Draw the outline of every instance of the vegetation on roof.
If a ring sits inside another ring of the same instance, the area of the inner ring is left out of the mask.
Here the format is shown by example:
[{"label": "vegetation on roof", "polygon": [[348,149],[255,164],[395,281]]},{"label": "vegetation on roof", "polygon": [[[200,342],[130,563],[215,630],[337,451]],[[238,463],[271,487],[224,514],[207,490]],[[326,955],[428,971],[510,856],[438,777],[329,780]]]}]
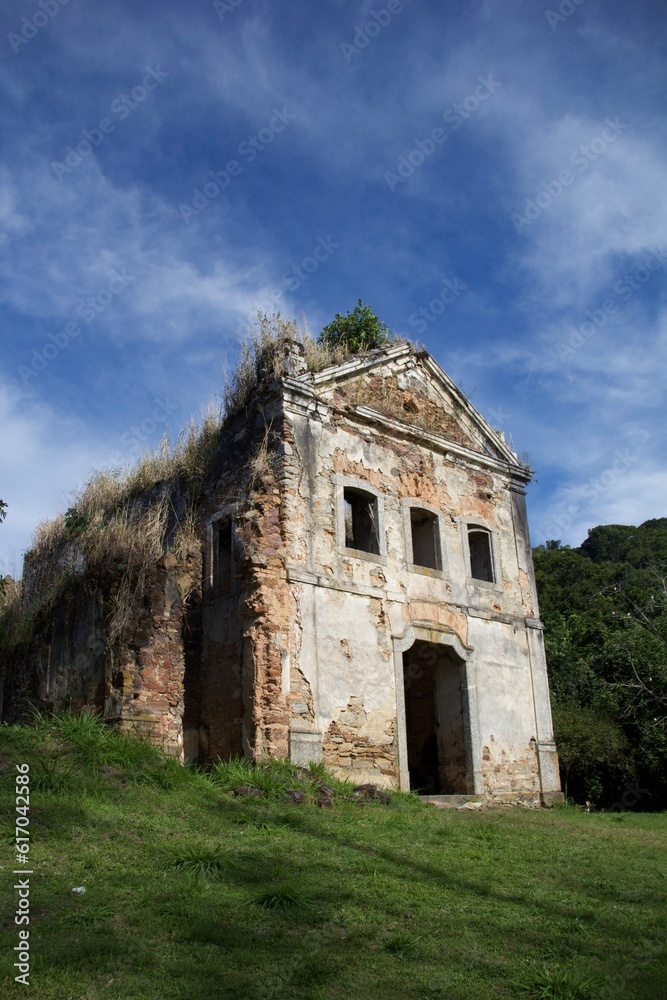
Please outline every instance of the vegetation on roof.
[{"label": "vegetation on roof", "polygon": [[371,309],[359,299],[353,311],[344,316],[337,312],[333,321],[324,328],[318,338],[318,344],[331,349],[342,348],[348,352],[354,354],[381,348],[387,346],[392,337],[389,327],[377,318]]},{"label": "vegetation on roof", "polygon": [[[183,557],[197,543],[194,528],[194,514],[210,460],[216,449],[223,421],[221,412],[211,409],[179,435],[173,447],[165,438],[158,449],[147,453],[129,468],[96,471],[82,489],[72,496],[68,511],[38,525],[25,558],[24,581],[7,581],[0,594],[0,658],[16,670],[24,668],[32,654],[32,649],[53,608],[91,584],[94,590],[101,579],[112,581],[110,604],[106,609],[108,642],[123,641],[140,615],[152,567],[168,551]],[[178,491],[189,499],[186,511],[177,518],[173,498]]]},{"label": "vegetation on roof", "polygon": [[[29,586],[7,579],[0,588],[0,654],[7,663],[28,652],[36,627],[68,589],[114,575],[114,593],[108,621],[109,641],[122,640],[141,610],[151,568],[168,550],[180,557],[198,545],[195,527],[197,505],[225,423],[250,405],[260,387],[285,374],[285,341],[296,341],[303,345],[306,368],[314,372],[344,361],[352,355],[377,344],[378,331],[388,329],[360,302],[354,314],[336,318],[316,340],[294,321],[260,312],[251,336],[243,343],[237,365],[226,379],[222,390],[222,406],[210,407],[198,421],[192,420],[172,446],[166,436],[157,448],[146,453],[130,467],[95,471],[84,487],[72,496],[67,512],[38,525],[25,561]],[[256,490],[261,469],[268,470],[266,440],[257,455],[248,456],[248,491]],[[338,336],[327,334],[341,319],[344,323]],[[0,501],[0,521],[5,517],[6,504]],[[175,496],[181,500],[177,517]],[[356,315],[353,324],[345,324]]]},{"label": "vegetation on roof", "polygon": [[389,328],[374,315],[368,306],[363,306],[360,299],[356,309],[344,317],[339,313],[315,340],[307,329],[299,326],[296,321],[283,319],[279,314],[258,313],[258,321],[249,338],[242,345],[240,358],[234,370],[225,382],[223,391],[224,411],[226,417],[236,414],[248,405],[260,384],[283,375],[285,370],[285,356],[284,345],[286,341],[296,341],[303,346],[307,370],[315,372],[343,362],[358,354],[404,341],[399,335],[390,333]]}]

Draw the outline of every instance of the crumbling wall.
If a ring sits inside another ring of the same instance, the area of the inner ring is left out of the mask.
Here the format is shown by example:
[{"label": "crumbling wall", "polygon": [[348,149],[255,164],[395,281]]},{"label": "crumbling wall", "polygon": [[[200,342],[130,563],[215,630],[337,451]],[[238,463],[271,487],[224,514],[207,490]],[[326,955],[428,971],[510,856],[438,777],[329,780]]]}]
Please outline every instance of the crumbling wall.
[{"label": "crumbling wall", "polygon": [[104,607],[101,595],[90,587],[81,586],[70,591],[69,599],[61,600],[54,608],[47,642],[43,645],[36,676],[35,695],[40,705],[48,711],[67,705],[76,709],[83,708],[98,711],[103,709],[107,655],[104,630]]},{"label": "crumbling wall", "polygon": [[257,553],[252,560],[248,590],[242,612],[246,656],[251,658],[251,670],[253,694],[252,709],[254,736],[252,751],[255,758],[266,756],[286,757],[289,749],[289,713],[288,692],[283,685],[284,659],[289,653],[291,634],[290,624],[292,609],[291,595],[286,576],[280,509],[280,496],[277,488],[261,498],[257,540]]},{"label": "crumbling wall", "polygon": [[520,802],[526,804],[539,804],[541,788],[535,741],[520,745],[504,740],[498,740],[490,734],[482,749],[482,769],[486,793],[495,800],[509,805]]},{"label": "crumbling wall", "polygon": [[123,726],[147,731],[169,751],[181,757],[183,753],[184,661],[183,637],[184,605],[178,582],[178,562],[172,554],[166,554],[152,569],[144,601],[144,610],[136,624],[130,640],[113,655],[107,683],[104,717]]},{"label": "crumbling wall", "polygon": [[145,588],[140,610],[128,633],[118,640],[109,636],[109,623],[120,576],[116,567],[109,567],[109,576],[92,579],[84,574],[68,577],[51,603],[42,604],[36,613],[36,625],[31,644],[20,653],[25,660],[29,686],[14,703],[5,706],[6,717],[18,714],[29,704],[42,711],[55,712],[67,708],[100,712],[107,721],[147,731],[173,753],[181,755],[184,669],[183,640],[184,605],[181,588],[187,576],[189,557],[179,563],[173,555],[167,554],[146,569]]},{"label": "crumbling wall", "polygon": [[[283,422],[279,393],[276,386],[224,427],[216,464],[211,473],[197,521],[204,551],[199,696],[198,759],[208,761],[242,754],[257,759],[266,756],[286,756],[289,751],[290,692],[289,677],[290,650],[299,632],[293,627],[299,611],[287,580],[285,561],[285,532],[295,528],[284,517],[281,486],[286,458],[285,437],[288,432]],[[231,523],[234,576],[230,595],[218,596],[211,587],[211,530],[219,516]],[[188,716],[189,727],[194,727],[194,717]]]},{"label": "crumbling wall", "polygon": [[[35,697],[40,704],[101,707],[109,721],[146,728],[184,759],[205,762],[241,754],[253,758],[288,756],[302,764],[322,759],[341,776],[388,785],[405,784],[402,650],[418,631],[428,646],[443,641],[456,651],[456,670],[434,676],[430,699],[448,729],[441,736],[440,783],[447,789],[481,779],[487,792],[500,797],[533,797],[553,755],[543,650],[534,637],[528,644],[525,629],[538,627],[520,469],[474,419],[472,408],[445,382],[438,384],[427,358],[394,348],[384,370],[354,376],[363,360],[346,362],[347,383],[306,374],[301,359],[290,358],[284,381],[266,382],[223,427],[195,501],[172,483],[160,484],[136,501],[141,509],[170,491],[171,542],[178,522],[192,521],[198,542],[185,551],[177,548],[147,566],[140,607],[122,635],[109,642],[108,614],[118,582],[112,568],[42,624],[48,639],[34,655]],[[372,553],[347,548],[341,506],[344,489],[376,491],[381,551]],[[435,515],[442,565],[415,566],[409,537],[412,505]],[[495,579],[472,579],[467,543],[469,525],[481,526],[493,536]],[[233,549],[228,589],[213,586],[212,539],[219,521]],[[75,546],[61,555],[73,576],[82,572]]]},{"label": "crumbling wall", "polygon": [[397,778],[396,725],[391,706],[384,710],[367,711],[364,706],[364,695],[350,696],[346,705],[337,711],[324,736],[323,751],[324,762],[341,777],[352,780],[356,783],[371,782],[381,785],[394,786]]},{"label": "crumbling wall", "polygon": [[[413,358],[355,378],[352,367],[349,381],[304,388],[303,395],[291,384],[286,408],[290,420],[288,506],[290,518],[287,559],[290,578],[298,587],[303,636],[295,679],[304,678],[313,697],[313,726],[322,737],[323,759],[339,773],[397,785],[399,778],[398,736],[401,725],[394,647],[413,623],[445,636],[470,662],[472,694],[463,695],[457,667],[438,688],[439,710],[448,734],[440,734],[443,761],[439,778],[443,790],[470,791],[474,773],[491,795],[532,798],[540,788],[537,755],[531,748],[536,732],[531,665],[525,640],[526,620],[533,615],[535,606],[525,539],[516,535],[523,509],[517,499],[520,484],[498,458],[499,449],[474,425],[467,407],[448,402]],[[382,529],[387,543],[378,554],[347,550],[337,511],[342,484],[377,491],[382,507]],[[409,504],[436,511],[443,567],[436,569],[410,565],[406,534],[410,529]],[[472,579],[467,544],[468,525],[479,525],[492,534],[494,580]],[[447,438],[452,446],[418,438],[421,432]],[[396,421],[413,425],[412,436],[399,429]],[[372,409],[388,419],[385,423],[369,414]],[[475,719],[465,716],[473,699]]]},{"label": "crumbling wall", "polygon": [[336,388],[333,394],[333,400],[338,406],[363,405],[376,410],[386,416],[403,420],[423,429],[444,433],[454,441],[474,450],[480,449],[478,443],[461,426],[460,415],[451,405],[445,409],[444,398],[435,399],[424,381],[419,380],[413,372],[411,376],[406,373],[378,374],[371,373]]},{"label": "crumbling wall", "polygon": [[24,641],[13,648],[9,657],[2,665],[2,719],[8,721],[27,721],[33,708],[48,713],[65,707],[103,711],[107,657],[104,624],[104,602],[98,589],[73,579],[54,601],[27,617]]},{"label": "crumbling wall", "polygon": [[494,621],[490,618],[472,618],[470,640],[477,656],[476,673],[480,737],[482,744],[482,770],[486,791],[498,799],[512,801],[521,796],[534,797],[540,794],[539,764],[536,750],[538,735],[536,725],[531,664],[525,626]]}]

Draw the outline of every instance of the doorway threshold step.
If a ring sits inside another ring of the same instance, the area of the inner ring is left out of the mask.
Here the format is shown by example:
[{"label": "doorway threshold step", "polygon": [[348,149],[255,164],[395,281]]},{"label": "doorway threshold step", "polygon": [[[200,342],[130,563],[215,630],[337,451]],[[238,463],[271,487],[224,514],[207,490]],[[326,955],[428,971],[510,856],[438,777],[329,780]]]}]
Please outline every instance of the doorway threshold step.
[{"label": "doorway threshold step", "polygon": [[484,803],[481,796],[457,794],[455,795],[420,795],[420,800],[426,803],[434,805],[440,808],[463,809],[479,809],[483,807]]}]

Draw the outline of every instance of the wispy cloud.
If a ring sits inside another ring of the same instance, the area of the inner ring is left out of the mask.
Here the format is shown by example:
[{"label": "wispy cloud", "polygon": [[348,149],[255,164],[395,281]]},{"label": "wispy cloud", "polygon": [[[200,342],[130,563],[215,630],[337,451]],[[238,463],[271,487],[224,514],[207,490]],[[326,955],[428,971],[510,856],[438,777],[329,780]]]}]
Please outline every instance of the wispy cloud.
[{"label": "wispy cloud", "polygon": [[[10,515],[0,530],[0,543],[15,561],[38,517],[55,511],[90,468],[108,461],[132,426],[155,424],[141,444],[155,445],[165,429],[171,434],[219,387],[258,306],[306,316],[315,331],[362,296],[394,328],[420,338],[487,416],[494,414],[539,470],[529,505],[536,541],[559,510],[578,505],[562,540],[577,544],[586,528],[610,518],[634,521],[663,512],[666,265],[644,272],[646,257],[667,249],[667,132],[664,125],[664,60],[658,43],[666,18],[651,0],[637,0],[630,19],[625,4],[587,1],[553,31],[542,8],[521,0],[476,0],[464,7],[408,0],[385,26],[373,15],[387,4],[274,5],[265,0],[244,0],[222,20],[211,2],[186,9],[175,3],[68,4],[15,53],[6,38],[32,9],[9,8],[2,16],[6,56],[0,65],[4,143],[0,163],[0,312],[4,333],[2,473],[0,495],[10,501]],[[283,106],[297,116],[185,225],[180,209],[257,134]],[[617,449],[631,449],[637,460],[601,494],[591,486],[613,466]],[[347,61],[340,43],[352,44],[358,29],[371,39]],[[81,160],[70,173],[54,169],[70,147]],[[175,401],[166,421],[154,421],[155,399]],[[487,100],[474,99],[480,78],[499,82]],[[397,172],[402,156],[409,165],[392,191],[384,174]],[[143,87],[148,66],[163,74],[153,90]],[[313,255],[321,240],[335,248],[323,261]],[[466,290],[448,301],[447,280]],[[115,127],[96,143],[104,118]]]}]

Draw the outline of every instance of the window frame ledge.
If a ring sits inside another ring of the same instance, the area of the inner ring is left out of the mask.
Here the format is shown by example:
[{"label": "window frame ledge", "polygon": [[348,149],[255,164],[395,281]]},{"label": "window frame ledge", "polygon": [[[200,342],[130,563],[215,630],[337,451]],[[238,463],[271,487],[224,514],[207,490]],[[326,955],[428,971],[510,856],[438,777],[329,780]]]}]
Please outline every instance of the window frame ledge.
[{"label": "window frame ledge", "polygon": [[[381,565],[387,565],[387,545],[385,511],[385,494],[366,480],[357,477],[347,476],[336,473],[331,476],[334,487],[334,504],[338,554],[375,562]],[[345,488],[354,489],[375,497],[377,514],[377,531],[379,552],[375,553],[364,550],[349,548],[345,544],[345,519],[344,492]]]},{"label": "window frame ledge", "polygon": [[[445,529],[445,522],[442,510],[436,506],[418,497],[409,496],[401,498],[402,521],[403,527],[404,549],[405,553],[404,558],[405,567],[407,571],[449,580],[451,576],[449,569],[449,562]],[[411,509],[418,509],[433,514],[437,521],[439,552],[441,565],[440,569],[425,566],[413,562],[414,555],[412,541]]]},{"label": "window frame ledge", "polygon": [[[466,585],[485,591],[493,590],[499,592],[504,592],[502,569],[499,556],[497,532],[486,520],[478,517],[465,517],[460,519],[460,526],[466,573]],[[486,532],[489,537],[489,542],[491,565],[494,579],[490,581],[471,576],[471,558],[469,540],[469,532],[476,529]]]}]

